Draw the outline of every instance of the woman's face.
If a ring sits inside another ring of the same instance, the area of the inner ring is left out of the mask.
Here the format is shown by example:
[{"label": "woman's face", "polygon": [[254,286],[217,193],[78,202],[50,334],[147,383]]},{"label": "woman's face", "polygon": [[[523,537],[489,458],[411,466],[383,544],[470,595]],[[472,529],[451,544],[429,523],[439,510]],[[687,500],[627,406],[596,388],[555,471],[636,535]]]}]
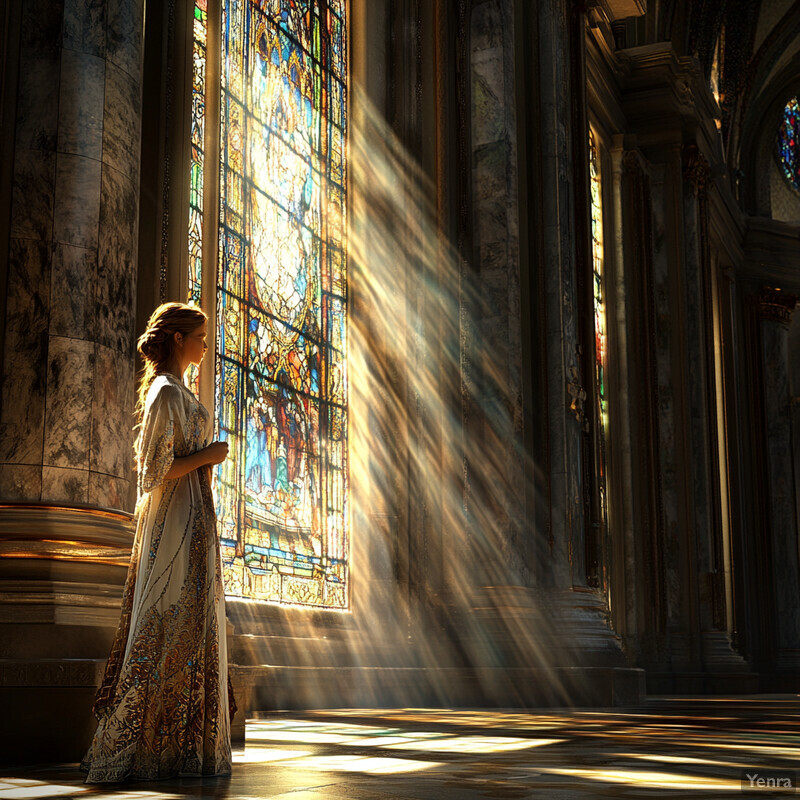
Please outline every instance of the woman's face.
[{"label": "woman's face", "polygon": [[204,356],[207,349],[206,339],[207,335],[207,321],[205,321],[190,333],[184,337],[184,347],[183,351],[184,359],[187,363],[192,363],[199,366]]}]

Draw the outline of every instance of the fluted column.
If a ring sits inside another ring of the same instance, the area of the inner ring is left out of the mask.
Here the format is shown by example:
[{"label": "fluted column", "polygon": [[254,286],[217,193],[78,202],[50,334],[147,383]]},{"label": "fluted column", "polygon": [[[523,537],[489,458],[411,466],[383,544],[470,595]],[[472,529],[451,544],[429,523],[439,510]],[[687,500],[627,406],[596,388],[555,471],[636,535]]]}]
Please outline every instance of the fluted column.
[{"label": "fluted column", "polygon": [[768,505],[774,599],[776,646],[776,668],[778,672],[796,672],[800,666],[800,618],[797,614],[797,599],[800,595],[800,557],[798,547],[797,513],[793,481],[793,465],[789,371],[789,324],[800,297],[777,289],[767,289],[758,297],[757,306],[760,322],[764,421],[766,437],[765,448],[768,476]]}]

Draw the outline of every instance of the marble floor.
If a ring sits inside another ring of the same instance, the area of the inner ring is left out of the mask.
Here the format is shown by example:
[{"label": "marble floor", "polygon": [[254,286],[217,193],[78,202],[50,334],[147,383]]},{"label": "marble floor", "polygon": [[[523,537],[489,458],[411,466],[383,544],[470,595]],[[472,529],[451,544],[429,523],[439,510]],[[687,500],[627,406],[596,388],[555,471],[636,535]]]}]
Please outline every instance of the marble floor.
[{"label": "marble floor", "polygon": [[248,721],[246,747],[236,753],[232,777],[209,779],[179,779],[158,783],[138,783],[110,786],[85,786],[74,764],[1,770],[0,798],[72,798],[129,800],[211,798],[281,798],[285,800],[406,800],[444,800],[614,798],[739,798],[750,793],[778,797],[796,791],[759,789],[744,774],[782,778],[800,771],[800,695],[766,695],[742,697],[654,698],[636,708],[529,712],[503,710],[355,709],[275,713]]}]

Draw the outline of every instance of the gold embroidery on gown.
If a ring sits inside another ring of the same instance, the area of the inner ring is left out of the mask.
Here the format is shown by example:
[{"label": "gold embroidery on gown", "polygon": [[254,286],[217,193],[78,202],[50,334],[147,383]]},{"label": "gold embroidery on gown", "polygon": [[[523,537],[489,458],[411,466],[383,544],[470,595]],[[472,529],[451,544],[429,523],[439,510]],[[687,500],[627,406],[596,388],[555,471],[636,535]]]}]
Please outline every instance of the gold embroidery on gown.
[{"label": "gold embroidery on gown", "polygon": [[93,709],[100,723],[80,768],[88,772],[87,783],[111,782],[129,779],[161,779],[179,775],[211,775],[231,772],[230,719],[235,708],[227,676],[224,598],[214,505],[210,483],[210,469],[205,467],[173,480],[164,480],[174,458],[190,454],[209,444],[214,429],[209,414],[187,387],[171,375],[157,376],[147,394],[143,423],[140,429],[135,540],[123,595],[121,618],[102,682]]}]

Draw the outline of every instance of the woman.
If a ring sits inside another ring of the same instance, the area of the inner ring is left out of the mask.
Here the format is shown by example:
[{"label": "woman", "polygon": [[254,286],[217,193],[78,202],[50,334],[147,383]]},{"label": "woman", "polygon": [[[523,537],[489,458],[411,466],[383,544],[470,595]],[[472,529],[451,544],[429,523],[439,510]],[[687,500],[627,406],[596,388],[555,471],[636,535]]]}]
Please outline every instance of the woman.
[{"label": "woman", "polygon": [[211,467],[227,458],[228,444],[220,441],[210,442],[214,426],[209,414],[181,379],[190,364],[200,365],[206,350],[207,318],[199,309],[176,302],[157,307],[137,345],[145,364],[139,388],[136,412],[139,430],[135,448],[137,471],[136,534],[122,602],[122,614],[102,683],[93,709],[100,723],[81,768],[88,772],[86,783],[114,782],[130,779],[162,779],[180,775],[219,775],[231,771],[230,720],[234,709],[227,676],[226,620],[214,505],[210,483]]}]

